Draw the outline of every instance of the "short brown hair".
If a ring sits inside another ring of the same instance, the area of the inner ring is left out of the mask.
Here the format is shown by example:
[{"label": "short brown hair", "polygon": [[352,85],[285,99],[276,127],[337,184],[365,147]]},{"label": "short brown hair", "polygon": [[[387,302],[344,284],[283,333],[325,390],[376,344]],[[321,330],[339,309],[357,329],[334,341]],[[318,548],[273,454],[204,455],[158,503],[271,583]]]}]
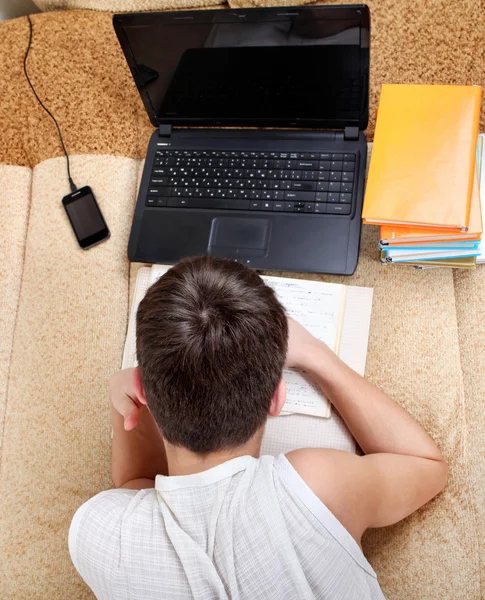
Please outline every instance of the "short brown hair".
[{"label": "short brown hair", "polygon": [[238,447],[248,441],[265,422],[272,397],[281,376],[287,350],[288,326],[284,310],[270,287],[253,271],[239,263],[225,259],[206,257],[183,259],[151,286],[138,308],[137,319],[137,357],[148,406],[163,435],[168,442],[201,454]]}]

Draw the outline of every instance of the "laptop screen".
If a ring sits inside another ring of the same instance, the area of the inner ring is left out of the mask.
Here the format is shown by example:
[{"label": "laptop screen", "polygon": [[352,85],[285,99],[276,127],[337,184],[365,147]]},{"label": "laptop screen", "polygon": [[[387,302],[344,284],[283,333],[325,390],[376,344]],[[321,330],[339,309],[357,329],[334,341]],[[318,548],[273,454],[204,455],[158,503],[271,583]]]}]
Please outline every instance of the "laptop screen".
[{"label": "laptop screen", "polygon": [[351,126],[366,127],[368,114],[369,40],[369,15],[367,7],[361,5],[346,7],[312,7],[234,10],[191,11],[171,13],[149,13],[134,15],[114,15],[114,26],[136,83],[153,124],[268,126],[290,126],[336,128]]}]

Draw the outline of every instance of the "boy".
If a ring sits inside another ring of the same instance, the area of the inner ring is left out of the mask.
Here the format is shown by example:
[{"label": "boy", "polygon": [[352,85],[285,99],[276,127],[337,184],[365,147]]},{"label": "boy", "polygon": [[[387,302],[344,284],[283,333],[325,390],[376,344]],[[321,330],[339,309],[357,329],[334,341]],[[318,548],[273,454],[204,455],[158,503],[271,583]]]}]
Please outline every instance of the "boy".
[{"label": "boy", "polygon": [[[383,599],[375,573],[359,548],[365,529],[390,525],[406,517],[441,491],[447,480],[447,467],[437,446],[409,413],[341,362],[333,352],[287,316],[272,291],[254,271],[229,260],[200,257],[179,262],[149,289],[137,312],[137,368],[119,372],[112,379],[110,389],[114,435],[112,449],[112,478],[116,489],[102,492],[84,504],[74,516],[69,535],[70,554],[78,571],[99,599],[200,599]],[[258,456],[266,418],[279,415],[286,399],[282,370],[285,365],[307,370],[339,412],[366,456],[360,456],[329,449],[300,449],[278,457]]]}]

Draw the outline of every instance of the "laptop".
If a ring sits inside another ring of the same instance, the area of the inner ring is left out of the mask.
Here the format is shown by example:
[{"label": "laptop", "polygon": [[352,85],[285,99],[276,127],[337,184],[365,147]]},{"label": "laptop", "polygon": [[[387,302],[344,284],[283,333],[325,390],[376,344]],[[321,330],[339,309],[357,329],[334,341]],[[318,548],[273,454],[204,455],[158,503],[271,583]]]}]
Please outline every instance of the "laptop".
[{"label": "laptop", "polygon": [[131,261],[172,264],[186,256],[205,255],[231,258],[256,269],[316,273],[353,274],[358,260],[367,147],[363,131],[368,124],[370,15],[365,5],[223,10],[203,10],[113,15],[115,31],[148,115],[155,129],[150,138],[129,240],[128,256]]}]

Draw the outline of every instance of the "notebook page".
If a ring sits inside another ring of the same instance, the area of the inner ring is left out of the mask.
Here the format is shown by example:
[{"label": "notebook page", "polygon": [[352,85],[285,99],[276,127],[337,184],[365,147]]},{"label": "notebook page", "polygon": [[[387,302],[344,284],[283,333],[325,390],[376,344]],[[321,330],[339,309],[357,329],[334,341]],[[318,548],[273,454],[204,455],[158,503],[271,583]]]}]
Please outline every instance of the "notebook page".
[{"label": "notebook page", "polygon": [[[276,455],[300,448],[315,447],[336,449],[356,453],[356,443],[340,416],[333,410],[331,417],[327,419],[299,414],[292,414],[284,417],[268,418],[262,442],[261,454]],[[373,292],[372,288],[355,287],[347,287],[346,303],[340,344],[339,355],[342,360],[364,377],[371,317]]]},{"label": "notebook page", "polygon": [[151,285],[154,283],[164,274],[172,267],[168,265],[153,265],[151,269],[151,273],[150,284]]},{"label": "notebook page", "polygon": [[140,302],[144,296],[150,284],[151,273],[151,269],[147,267],[142,267],[138,270],[132,302],[126,338],[124,347],[122,363],[122,369],[133,367],[137,366],[136,355],[136,313]]},{"label": "notebook page", "polygon": [[[318,339],[323,340],[333,351],[338,352],[339,340],[345,302],[346,288],[342,285],[296,279],[263,276],[264,281],[273,288],[278,298],[285,308],[288,315],[300,323]],[[306,375],[294,369],[284,369],[284,378],[287,389],[287,400],[284,406],[284,412],[306,414],[328,418],[331,414],[330,404],[316,385],[308,379]]]}]

